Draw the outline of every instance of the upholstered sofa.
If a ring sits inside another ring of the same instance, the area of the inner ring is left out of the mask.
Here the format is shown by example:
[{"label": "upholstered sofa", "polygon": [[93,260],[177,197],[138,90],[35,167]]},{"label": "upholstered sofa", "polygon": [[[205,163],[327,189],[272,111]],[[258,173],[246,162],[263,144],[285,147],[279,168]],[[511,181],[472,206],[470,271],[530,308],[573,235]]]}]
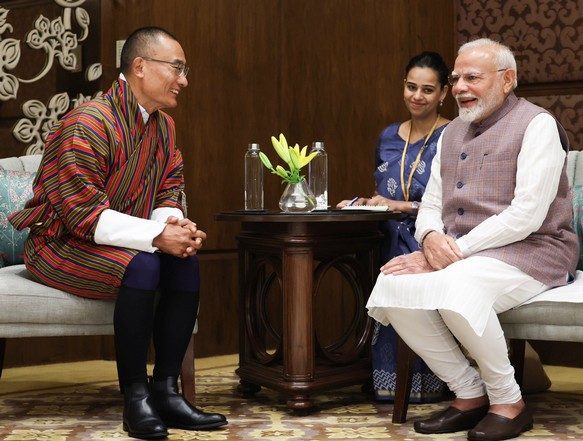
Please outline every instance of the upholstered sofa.
[{"label": "upholstered sofa", "polygon": [[[518,383],[522,385],[524,370],[524,362],[525,340],[534,340],[583,342],[583,259],[580,259],[575,281],[567,286],[555,288],[541,294],[522,305],[498,315],[506,336],[509,340],[511,359]],[[399,339],[397,355],[397,373],[395,397],[392,421],[396,423],[405,423],[412,378],[411,369],[416,356],[403,341]],[[574,222],[583,251],[583,151],[572,151],[568,153],[567,173],[573,194]]]},{"label": "upholstered sofa", "polygon": [[[20,233],[12,229],[6,218],[7,214],[18,209],[32,194],[32,180],[41,160],[41,155],[26,156],[0,159],[0,251],[0,327],[0,376],[1,376],[7,338],[106,335],[113,335],[113,318],[114,302],[82,298],[41,284],[34,281],[22,262],[22,245],[26,232]],[[190,400],[194,402],[194,353],[193,336],[183,363],[181,381],[183,394]]]}]

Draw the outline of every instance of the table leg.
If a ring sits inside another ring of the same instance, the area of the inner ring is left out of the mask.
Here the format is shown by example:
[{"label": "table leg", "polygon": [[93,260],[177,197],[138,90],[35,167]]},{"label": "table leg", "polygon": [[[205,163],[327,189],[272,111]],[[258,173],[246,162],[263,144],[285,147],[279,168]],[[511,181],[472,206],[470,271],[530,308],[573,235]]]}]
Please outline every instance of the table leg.
[{"label": "table leg", "polygon": [[[285,247],[282,264],[284,293],[283,316],[284,378],[286,382],[295,382],[308,383],[314,380],[314,333],[312,300],[313,292],[313,251],[307,247]],[[289,397],[287,404],[288,408],[298,411],[310,409],[314,404],[307,393],[295,391]]]},{"label": "table leg", "polygon": [[240,396],[244,398],[250,398],[252,397],[261,390],[261,386],[241,379],[237,388],[237,391]]}]

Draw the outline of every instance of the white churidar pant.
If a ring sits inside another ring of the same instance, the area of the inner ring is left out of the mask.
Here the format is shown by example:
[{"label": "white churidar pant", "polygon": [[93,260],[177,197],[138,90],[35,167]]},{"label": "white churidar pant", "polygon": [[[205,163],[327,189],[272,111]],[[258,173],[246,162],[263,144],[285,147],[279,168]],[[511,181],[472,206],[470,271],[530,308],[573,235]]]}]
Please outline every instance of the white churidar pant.
[{"label": "white churidar pant", "polygon": [[[460,398],[472,398],[488,394],[491,404],[507,404],[517,402],[521,397],[520,390],[514,378],[514,371],[509,361],[506,341],[496,314],[502,312],[520,304],[548,288],[520,270],[496,259],[476,256],[467,258],[453,264],[443,270],[429,273],[397,276],[380,274],[367,304],[370,316],[385,325],[391,323],[401,337],[449,387]],[[463,345],[478,365],[480,373],[470,365],[455,339]]]}]

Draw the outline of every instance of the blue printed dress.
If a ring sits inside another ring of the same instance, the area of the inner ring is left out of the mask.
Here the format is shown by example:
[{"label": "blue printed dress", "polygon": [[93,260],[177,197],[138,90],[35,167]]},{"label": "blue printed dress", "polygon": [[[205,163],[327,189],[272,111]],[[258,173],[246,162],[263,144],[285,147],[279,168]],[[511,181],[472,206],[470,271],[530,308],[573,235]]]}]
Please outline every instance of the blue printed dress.
[{"label": "blue printed dress", "polygon": [[[395,123],[384,129],[380,136],[376,152],[376,168],[374,174],[377,193],[382,196],[394,200],[405,200],[400,177],[401,160],[405,142],[398,134],[400,123]],[[396,362],[397,336],[392,326],[384,326],[375,321],[372,343],[373,380],[376,398],[380,400],[394,400],[396,377]],[[419,246],[414,237],[415,229],[415,216],[408,216],[403,219],[386,221],[382,226],[386,238],[382,246],[381,257],[383,263],[396,256],[419,250]],[[417,359],[414,367],[410,402],[428,402],[441,400],[447,389],[445,384],[437,377],[432,372],[421,359]],[[413,177],[409,193],[409,201],[420,201],[429,179],[432,161],[436,153],[437,143],[445,125],[436,129],[428,141]],[[417,142],[409,145],[405,160],[404,179],[407,183],[412,166],[425,140],[421,139]]]}]

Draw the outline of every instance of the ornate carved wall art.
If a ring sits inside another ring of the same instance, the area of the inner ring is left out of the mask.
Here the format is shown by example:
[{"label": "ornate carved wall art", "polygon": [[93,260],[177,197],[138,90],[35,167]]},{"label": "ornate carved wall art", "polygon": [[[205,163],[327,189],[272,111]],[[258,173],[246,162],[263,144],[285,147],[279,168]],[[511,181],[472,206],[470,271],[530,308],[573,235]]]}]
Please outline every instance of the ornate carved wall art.
[{"label": "ornate carved wall art", "polygon": [[551,112],[566,129],[571,143],[571,149],[583,150],[583,45],[583,0],[456,0],[457,18],[457,40],[460,45],[470,40],[482,37],[487,37],[503,42],[514,51],[517,62],[519,86],[516,92]]},{"label": "ornate carved wall art", "polygon": [[568,81],[583,81],[583,75],[583,0],[458,0],[458,42],[461,44],[476,38],[485,37],[496,39],[511,47],[515,54],[518,66],[519,84]]},{"label": "ornate carved wall art", "polygon": [[[38,100],[29,100],[23,104],[23,112],[26,117],[19,120],[13,130],[14,136],[20,141],[24,143],[30,143],[26,150],[26,154],[42,154],[44,150],[44,145],[49,134],[56,125],[60,116],[67,112],[71,108],[77,107],[80,104],[92,98],[81,94],[76,98],[71,100],[66,92],[52,96],[47,106]],[[95,96],[103,94],[101,92],[97,92]]]},{"label": "ornate carved wall art", "polygon": [[[88,0],[18,1],[5,1],[0,8],[0,117],[4,122],[13,121],[12,135],[19,142],[27,144],[25,154],[42,153],[47,136],[59,117],[73,107],[95,95],[99,87],[97,80],[101,77],[102,67],[99,61],[98,32],[90,33],[91,15],[97,15],[99,0]],[[7,140],[2,130],[6,124],[0,124],[0,140],[4,145]],[[99,20],[94,28],[99,31]],[[11,154],[23,154],[19,151]]]},{"label": "ornate carved wall art", "polygon": [[567,132],[571,146],[571,150],[583,150],[583,94],[581,95],[558,95],[536,96],[528,96],[528,100],[546,109],[554,115],[561,123]]}]

